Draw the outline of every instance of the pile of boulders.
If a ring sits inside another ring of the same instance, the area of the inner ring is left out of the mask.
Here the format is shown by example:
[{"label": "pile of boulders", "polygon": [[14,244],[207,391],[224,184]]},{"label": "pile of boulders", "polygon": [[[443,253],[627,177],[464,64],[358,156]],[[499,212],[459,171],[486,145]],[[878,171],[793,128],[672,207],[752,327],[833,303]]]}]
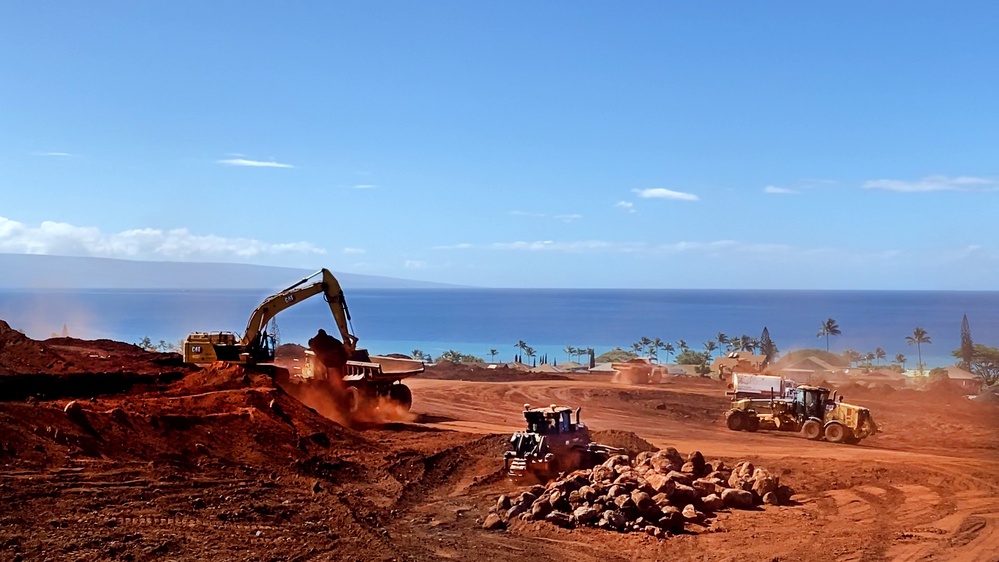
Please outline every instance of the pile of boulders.
[{"label": "pile of boulders", "polygon": [[748,462],[740,462],[730,469],[721,461],[706,462],[702,454],[696,450],[685,458],[672,447],[654,453],[644,452],[631,459],[623,454],[614,456],[595,468],[575,471],[545,485],[537,485],[515,497],[501,495],[482,527],[489,529],[502,529],[514,518],[548,522],[564,528],[587,526],[622,532],[643,532],[659,537],[682,532],[688,523],[703,524],[717,511],[725,509],[751,509],[760,504],[780,505],[788,503],[794,491],[779,483],[779,476]]}]

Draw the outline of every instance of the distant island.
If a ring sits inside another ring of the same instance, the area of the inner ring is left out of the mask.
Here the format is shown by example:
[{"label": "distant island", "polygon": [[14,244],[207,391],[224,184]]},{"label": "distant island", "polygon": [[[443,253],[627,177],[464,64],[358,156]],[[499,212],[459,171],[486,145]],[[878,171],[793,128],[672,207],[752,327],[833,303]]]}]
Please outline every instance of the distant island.
[{"label": "distant island", "polygon": [[[319,263],[314,270],[244,264],[214,263],[138,261],[104,258],[14,254],[0,254],[0,289],[281,289],[317,271],[326,264]],[[346,289],[406,289],[455,288],[459,286],[445,284],[340,272],[326,265]]]}]

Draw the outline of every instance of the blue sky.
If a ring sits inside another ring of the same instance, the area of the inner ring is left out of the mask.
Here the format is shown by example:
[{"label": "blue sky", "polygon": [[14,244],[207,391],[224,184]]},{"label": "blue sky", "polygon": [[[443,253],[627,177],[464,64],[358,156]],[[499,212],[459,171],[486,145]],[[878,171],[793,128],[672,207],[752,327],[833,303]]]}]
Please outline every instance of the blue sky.
[{"label": "blue sky", "polygon": [[996,289],[999,267],[999,136],[998,7],[992,3],[888,2],[355,2],[217,2],[1,3],[0,13],[0,252],[272,264],[494,287]]}]

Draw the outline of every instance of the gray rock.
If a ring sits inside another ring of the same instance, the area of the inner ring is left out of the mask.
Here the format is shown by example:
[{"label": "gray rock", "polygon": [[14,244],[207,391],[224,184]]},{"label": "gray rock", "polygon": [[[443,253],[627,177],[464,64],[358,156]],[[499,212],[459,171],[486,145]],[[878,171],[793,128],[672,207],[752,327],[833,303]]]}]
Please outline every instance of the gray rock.
[{"label": "gray rock", "polygon": [[676,533],[683,530],[684,522],[683,516],[680,510],[672,506],[669,506],[663,509],[663,515],[659,520],[657,526],[662,530]]},{"label": "gray rock", "polygon": [[715,512],[724,508],[724,502],[718,494],[711,494],[702,498],[702,505],[705,510],[709,512]]},{"label": "gray rock", "polygon": [[483,529],[490,530],[501,530],[505,528],[506,524],[498,515],[494,513],[490,513],[486,518],[482,526]]},{"label": "gray rock", "polygon": [[496,509],[499,511],[508,511],[512,504],[509,496],[505,495],[500,495],[497,500]]},{"label": "gray rock", "polygon": [[748,509],[752,508],[754,502],[752,492],[734,488],[728,488],[722,494],[721,499],[726,507],[738,509]]},{"label": "gray rock", "polygon": [[600,512],[596,509],[583,506],[574,510],[573,515],[577,522],[582,525],[586,525],[596,520],[600,516]]},{"label": "gray rock", "polygon": [[547,521],[558,526],[566,528],[571,528],[573,524],[569,514],[558,511],[553,511],[543,518]]},{"label": "gray rock", "polygon": [[791,501],[791,499],[795,492],[792,488],[786,485],[780,485],[775,491],[776,496],[778,501],[780,505],[788,505]]}]

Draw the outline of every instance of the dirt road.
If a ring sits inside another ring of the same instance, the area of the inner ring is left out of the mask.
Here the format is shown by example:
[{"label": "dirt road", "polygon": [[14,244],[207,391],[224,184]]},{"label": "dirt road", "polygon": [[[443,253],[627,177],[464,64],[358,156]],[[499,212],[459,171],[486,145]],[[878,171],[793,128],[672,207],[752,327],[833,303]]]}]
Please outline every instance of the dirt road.
[{"label": "dirt road", "polygon": [[[176,364],[175,358],[142,352],[124,344],[70,341],[31,342],[9,332],[0,351],[0,432],[0,560],[513,560],[782,560],[999,560],[999,405],[975,403],[949,393],[858,392],[849,400],[869,407],[885,432],[854,446],[809,442],[787,434],[729,432],[721,422],[726,404],[720,382],[679,377],[655,386],[615,386],[604,377],[581,376],[560,380],[520,380],[518,373],[428,371],[426,378],[407,379],[413,389],[416,420],[347,430],[277,389],[266,373],[222,365],[196,371]],[[481,524],[499,494],[521,491],[503,477],[502,456],[510,432],[521,427],[523,404],[579,406],[591,429],[630,431],[660,447],[673,446],[685,453],[699,449],[709,460],[750,460],[779,474],[782,483],[795,488],[794,505],[722,512],[705,525],[688,525],[688,532],[662,540],[643,534],[622,534],[591,528],[561,529],[544,522],[512,521],[507,531],[484,531]],[[68,415],[63,409],[75,398],[80,412]],[[46,352],[44,364],[26,362]]]},{"label": "dirt road", "polygon": [[[730,513],[719,518],[727,532],[685,536],[656,545],[600,540],[570,547],[574,557],[581,549],[599,560],[621,554],[642,559],[688,558],[712,560],[743,559],[818,560],[999,560],[999,460],[999,415],[994,407],[975,404],[961,397],[933,398],[910,393],[878,399],[858,397],[856,401],[870,406],[887,432],[853,447],[806,441],[792,434],[772,432],[749,433],[728,431],[722,422],[725,403],[720,383],[695,379],[678,379],[656,386],[623,386],[582,376],[570,381],[507,382],[413,381],[416,411],[433,412],[435,427],[480,433],[506,433],[518,427],[522,404],[545,405],[551,403],[579,405],[590,428],[632,431],[659,447],[672,446],[682,451],[700,450],[706,457],[732,461],[744,459],[778,470],[782,479],[798,491],[796,507],[767,507],[764,513]],[[510,531],[514,536],[549,538],[531,525],[522,525]]]}]

